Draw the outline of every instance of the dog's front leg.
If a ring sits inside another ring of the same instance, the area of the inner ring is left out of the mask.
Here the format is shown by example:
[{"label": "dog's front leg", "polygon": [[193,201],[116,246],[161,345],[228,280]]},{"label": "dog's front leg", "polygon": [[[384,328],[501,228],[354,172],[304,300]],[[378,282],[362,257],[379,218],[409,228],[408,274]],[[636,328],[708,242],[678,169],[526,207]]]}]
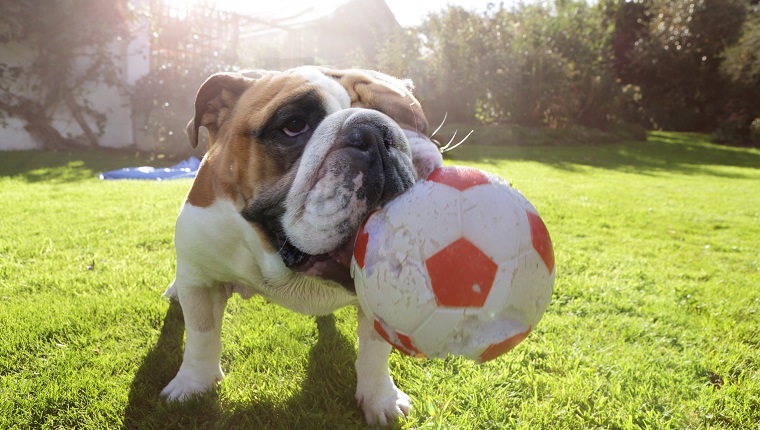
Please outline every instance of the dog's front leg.
[{"label": "dog's front leg", "polygon": [[161,394],[171,400],[182,400],[211,388],[225,377],[220,365],[222,347],[221,340],[221,328],[223,316],[228,297],[223,286],[212,286],[186,287],[173,285],[170,289],[175,288],[183,313],[186,329],[186,340],[183,361],[175,378],[163,389]]},{"label": "dog's front leg", "polygon": [[390,375],[388,362],[392,346],[381,338],[374,329],[372,320],[366,316],[362,310],[358,307],[358,356],[356,361],[357,381],[356,399],[363,410],[368,425],[376,425],[387,426],[391,424],[399,417],[405,417],[411,411],[411,400],[407,395],[397,388]]}]

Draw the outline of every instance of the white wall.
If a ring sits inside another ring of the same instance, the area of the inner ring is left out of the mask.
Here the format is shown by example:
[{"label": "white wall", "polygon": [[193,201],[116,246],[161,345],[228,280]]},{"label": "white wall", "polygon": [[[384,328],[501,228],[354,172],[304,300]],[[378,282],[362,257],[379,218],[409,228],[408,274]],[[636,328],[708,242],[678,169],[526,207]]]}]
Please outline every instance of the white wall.
[{"label": "white wall", "polygon": [[8,125],[4,128],[0,128],[0,150],[21,150],[38,149],[40,147],[23,128],[25,122],[14,118],[5,118]]},{"label": "white wall", "polygon": [[[103,134],[99,137],[99,144],[104,147],[119,148],[135,144],[129,98],[125,91],[102,84],[91,84],[88,89],[87,98],[94,109],[105,114],[107,120]],[[132,85],[141,77],[149,72],[149,49],[150,43],[149,24],[147,18],[141,18],[132,28],[133,37],[129,39],[115,40],[110,48],[120,59],[120,75],[127,85]],[[41,147],[24,129],[24,121],[14,118],[6,118],[7,127],[0,127],[0,151],[37,149]],[[7,62],[26,67],[34,56],[28,46],[14,44],[12,45],[0,45],[0,56]],[[53,126],[65,137],[81,135],[83,130],[64,107],[54,114]],[[131,0],[132,5],[136,8],[147,7],[150,1],[145,0]],[[93,122],[88,125],[97,133],[97,125]],[[79,66],[84,68],[88,65],[83,61]],[[19,92],[29,91],[23,88],[17,88]],[[141,147],[146,146],[143,141]]]},{"label": "white wall", "polygon": [[[0,150],[12,150],[35,149],[39,146],[24,129],[25,122],[15,118],[5,116],[4,120],[6,124],[6,128],[0,127]],[[0,44],[0,56],[6,61],[12,58],[14,65],[27,66],[32,62],[34,56],[32,51],[26,46],[22,44],[13,43],[9,44]],[[12,90],[16,92],[25,92],[26,88],[17,87]]]}]

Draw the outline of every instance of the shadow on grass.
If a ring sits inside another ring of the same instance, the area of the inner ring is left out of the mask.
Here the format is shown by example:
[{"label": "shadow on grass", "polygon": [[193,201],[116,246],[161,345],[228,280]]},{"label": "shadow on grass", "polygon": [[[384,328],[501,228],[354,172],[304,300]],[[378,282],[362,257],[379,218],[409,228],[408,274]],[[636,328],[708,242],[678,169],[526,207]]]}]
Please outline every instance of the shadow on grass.
[{"label": "shadow on grass", "polygon": [[100,173],[107,171],[128,167],[146,166],[163,167],[176,163],[176,161],[164,160],[150,160],[145,157],[134,155],[129,155],[122,151],[93,150],[85,152],[12,151],[4,153],[0,159],[0,177],[19,177],[28,182],[40,182],[69,183],[94,179]]},{"label": "shadow on grass", "polygon": [[[712,143],[707,135],[694,133],[654,132],[649,134],[648,140],[617,144],[546,146],[477,146],[477,136],[472,137],[460,147],[446,154],[446,158],[456,162],[491,163],[495,164],[503,160],[536,162],[569,171],[574,171],[583,166],[648,174],[664,172],[713,174],[717,176],[740,177],[741,173],[726,172],[710,168],[714,166],[749,168],[760,168],[760,150],[753,148],[726,146]],[[134,154],[130,155],[122,151],[93,150],[84,152],[11,151],[3,153],[0,159],[0,177],[19,177],[28,182],[70,183],[94,179],[101,172],[127,167],[146,166],[163,167],[175,164],[177,160],[153,160]]]},{"label": "shadow on grass", "polygon": [[[160,391],[175,375],[181,363],[184,326],[181,308],[178,303],[172,302],[165,316],[159,339],[153,349],[148,353],[136,374],[130,390],[127,407],[124,412],[124,427],[130,429],[175,428],[249,428],[272,429],[355,428],[364,426],[363,418],[354,401],[355,384],[345,384],[346,379],[355,381],[355,371],[353,365],[356,355],[353,345],[337,329],[333,315],[317,317],[318,341],[311,350],[301,391],[283,403],[276,403],[251,395],[252,401],[222,407],[215,391],[198,396],[184,403],[168,403],[160,397]],[[338,371],[342,377],[336,377]]]},{"label": "shadow on grass", "polygon": [[447,158],[455,162],[497,163],[502,160],[527,161],[549,165],[562,170],[574,171],[583,166],[622,171],[650,174],[664,172],[712,174],[717,176],[740,177],[741,173],[731,173],[710,168],[711,166],[749,168],[760,169],[760,153],[757,149],[719,145],[712,143],[706,135],[691,133],[654,132],[649,135],[648,141],[601,145],[581,145],[528,147],[518,146],[480,146],[464,144],[459,148],[447,154]]}]

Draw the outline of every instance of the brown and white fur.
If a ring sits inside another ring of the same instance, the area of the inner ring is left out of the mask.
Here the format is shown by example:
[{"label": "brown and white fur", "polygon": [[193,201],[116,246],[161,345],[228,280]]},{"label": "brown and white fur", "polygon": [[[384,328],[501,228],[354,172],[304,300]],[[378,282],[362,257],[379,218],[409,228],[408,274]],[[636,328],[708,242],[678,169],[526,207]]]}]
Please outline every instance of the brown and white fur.
[{"label": "brown and white fur", "polygon": [[[210,389],[225,376],[220,366],[222,318],[229,295],[236,291],[246,298],[256,295],[297,312],[321,316],[347,305],[358,306],[349,270],[353,240],[362,220],[372,211],[401,192],[442,163],[440,151],[427,137],[428,124],[417,100],[402,82],[378,72],[304,67],[282,72],[221,73],[211,76],[197,92],[194,117],[188,128],[192,145],[197,146],[199,126],[209,130],[209,148],[177,219],[175,238],[177,258],[176,277],[164,295],[180,300],[186,326],[186,340],[183,361],[175,378],[161,392],[170,400],[181,400]],[[410,398],[396,387],[387,367],[391,347],[374,331],[372,321],[358,308],[357,400],[369,424],[387,425],[410,412]]]}]

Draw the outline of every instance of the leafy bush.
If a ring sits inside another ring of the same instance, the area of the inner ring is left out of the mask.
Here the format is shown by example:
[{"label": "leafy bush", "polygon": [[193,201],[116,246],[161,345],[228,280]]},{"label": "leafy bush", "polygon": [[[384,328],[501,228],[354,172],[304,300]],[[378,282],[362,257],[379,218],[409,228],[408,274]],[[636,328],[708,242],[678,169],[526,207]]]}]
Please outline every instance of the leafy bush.
[{"label": "leafy bush", "polygon": [[609,127],[609,133],[623,140],[634,141],[643,141],[647,139],[647,130],[643,127],[637,124],[621,121],[619,121]]},{"label": "leafy bush", "polygon": [[721,121],[713,134],[713,140],[718,143],[735,144],[760,144],[760,118],[755,118],[750,121],[746,116],[734,115],[726,119]]},{"label": "leafy bush", "polygon": [[751,122],[750,127],[750,141],[751,143],[760,144],[760,118],[756,118]]}]

